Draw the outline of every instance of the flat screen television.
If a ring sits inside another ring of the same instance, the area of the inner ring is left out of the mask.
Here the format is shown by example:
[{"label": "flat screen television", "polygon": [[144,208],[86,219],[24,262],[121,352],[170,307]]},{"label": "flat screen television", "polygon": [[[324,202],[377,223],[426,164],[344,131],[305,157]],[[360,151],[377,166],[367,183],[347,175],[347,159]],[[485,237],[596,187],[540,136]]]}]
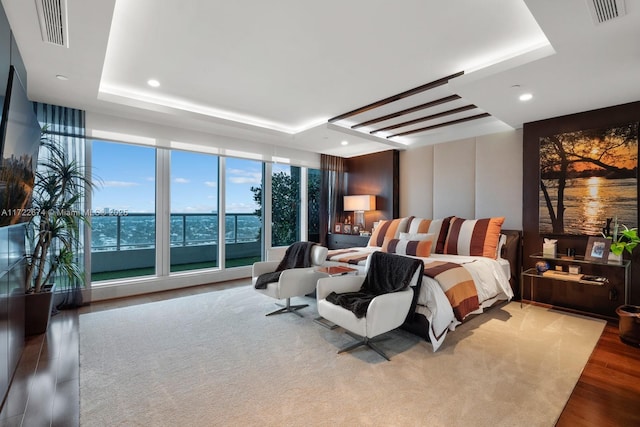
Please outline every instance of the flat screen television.
[{"label": "flat screen television", "polygon": [[11,65],[9,74],[0,127],[0,153],[1,157],[0,172],[0,226],[6,226],[28,221],[32,213],[30,212],[40,143],[41,129],[36,117],[32,103],[28,98],[26,92],[14,67]]}]

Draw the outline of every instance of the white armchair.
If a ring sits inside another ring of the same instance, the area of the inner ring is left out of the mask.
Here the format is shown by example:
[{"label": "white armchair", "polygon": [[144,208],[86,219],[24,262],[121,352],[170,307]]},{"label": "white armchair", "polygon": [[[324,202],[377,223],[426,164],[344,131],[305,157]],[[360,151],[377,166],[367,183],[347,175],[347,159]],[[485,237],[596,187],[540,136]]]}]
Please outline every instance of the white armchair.
[{"label": "white armchair", "polygon": [[[414,293],[413,289],[421,279],[422,269],[416,268],[408,287],[400,291],[382,294],[374,297],[369,304],[363,317],[359,318],[350,310],[327,300],[327,296],[333,292],[339,294],[359,291],[365,279],[365,276],[342,276],[323,278],[318,280],[316,292],[318,312],[325,319],[345,329],[348,334],[359,340],[359,341],[338,351],[338,353],[349,351],[361,346],[367,346],[386,359],[390,360],[384,352],[373,343],[387,339],[379,336],[400,326],[405,320],[411,307]],[[367,261],[367,269],[368,271],[371,257]]]},{"label": "white armchair", "polygon": [[[317,271],[319,267],[323,265],[326,260],[328,248],[318,245],[314,245],[311,251],[311,259],[312,267],[304,268],[293,268],[282,271],[277,282],[268,283],[264,289],[255,289],[260,293],[279,300],[286,299],[285,305],[278,304],[281,308],[267,314],[267,316],[289,312],[294,313],[301,317],[304,317],[297,311],[309,305],[307,304],[291,305],[291,297],[302,296],[315,292],[318,279],[328,277],[328,274]],[[253,263],[252,274],[252,284],[255,285],[259,276],[265,273],[275,272],[281,261],[266,261]]]}]

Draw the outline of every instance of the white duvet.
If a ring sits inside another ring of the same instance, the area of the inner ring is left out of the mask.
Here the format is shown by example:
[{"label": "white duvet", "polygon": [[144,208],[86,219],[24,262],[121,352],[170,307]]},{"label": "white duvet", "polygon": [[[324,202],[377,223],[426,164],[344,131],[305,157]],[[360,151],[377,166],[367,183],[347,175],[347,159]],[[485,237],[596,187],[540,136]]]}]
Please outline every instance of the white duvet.
[{"label": "white duvet", "polygon": [[[427,258],[421,258],[425,264],[435,261],[444,261],[462,264],[470,273],[474,280],[480,304],[480,308],[470,314],[478,314],[483,312],[485,308],[500,300],[510,300],[513,296],[507,273],[508,267],[506,260],[495,260],[484,257],[478,257],[434,254]],[[460,322],[456,319],[448,299],[437,281],[424,275],[417,304],[416,312],[424,315],[430,323],[429,338],[435,352],[443,343],[448,331],[453,331]]]},{"label": "white duvet", "polygon": [[[500,300],[509,300],[514,296],[509,281],[510,270],[508,261],[501,259],[494,260],[487,257],[433,254],[429,257],[421,258],[425,264],[436,261],[445,261],[464,265],[473,278],[477,290],[480,308],[470,314],[478,314],[483,312],[485,308]],[[425,316],[429,322],[430,327],[428,333],[434,352],[444,343],[448,331],[453,331],[460,323],[455,317],[451,304],[437,281],[424,275],[417,303],[416,312]],[[348,265],[359,270],[359,274],[364,274],[364,261],[357,265],[345,264],[333,261],[327,261],[325,265]],[[373,252],[380,249],[376,247],[356,248],[360,251]]]}]

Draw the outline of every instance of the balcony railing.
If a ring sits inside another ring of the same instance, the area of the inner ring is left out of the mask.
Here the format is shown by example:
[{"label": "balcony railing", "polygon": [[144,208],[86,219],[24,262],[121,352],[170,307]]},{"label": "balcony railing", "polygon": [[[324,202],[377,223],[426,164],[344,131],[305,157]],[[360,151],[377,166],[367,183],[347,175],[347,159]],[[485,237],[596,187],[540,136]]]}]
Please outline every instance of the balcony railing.
[{"label": "balcony railing", "polygon": [[[92,252],[125,250],[151,248],[155,247],[155,214],[139,213],[129,213],[125,215],[106,215],[92,215]],[[171,247],[181,247],[201,245],[214,245],[218,243],[218,215],[214,213],[204,213],[190,214],[171,214],[170,221]],[[247,213],[231,213],[225,215],[225,244],[260,242],[261,224],[260,217]]]},{"label": "balcony railing", "polygon": [[[111,215],[107,214],[92,216],[92,259],[91,264],[92,280],[103,280],[110,277],[127,277],[152,274],[155,269],[155,215],[144,213],[130,213],[126,215]],[[170,249],[171,271],[178,271],[201,268],[209,268],[218,266],[218,216],[215,212],[198,214],[171,214],[170,223]],[[253,214],[234,213],[225,215],[225,249],[226,266],[250,265],[261,258],[261,219]]]}]

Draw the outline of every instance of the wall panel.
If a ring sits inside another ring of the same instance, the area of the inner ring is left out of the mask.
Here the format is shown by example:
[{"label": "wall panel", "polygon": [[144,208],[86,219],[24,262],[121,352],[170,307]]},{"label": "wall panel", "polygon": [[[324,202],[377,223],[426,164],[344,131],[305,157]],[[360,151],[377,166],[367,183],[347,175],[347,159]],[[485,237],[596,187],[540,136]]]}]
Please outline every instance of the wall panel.
[{"label": "wall panel", "polygon": [[494,216],[505,216],[505,228],[514,229],[522,229],[522,158],[523,154],[522,129],[435,145],[415,148],[400,152],[400,216],[412,215],[433,218],[455,215],[471,218],[478,218]]},{"label": "wall panel", "polygon": [[498,216],[505,216],[504,228],[522,230],[522,129],[519,130],[486,136],[476,138],[476,195],[475,218],[482,218]]},{"label": "wall panel", "polygon": [[400,152],[400,169],[399,173],[400,187],[400,217],[412,215],[424,218],[433,218],[433,188],[434,184],[433,163],[433,157],[434,149],[432,145]]},{"label": "wall panel", "polygon": [[358,195],[369,194],[376,195],[376,211],[365,212],[365,228],[370,229],[373,222],[382,219],[390,219],[399,217],[399,172],[399,152],[395,149],[367,155],[354,157],[347,159],[347,195]]},{"label": "wall panel", "polygon": [[433,170],[434,174],[434,190],[433,194],[434,218],[439,218],[454,215],[465,218],[473,218],[475,214],[475,196],[476,144],[475,139],[466,139],[458,141],[435,145]]}]

